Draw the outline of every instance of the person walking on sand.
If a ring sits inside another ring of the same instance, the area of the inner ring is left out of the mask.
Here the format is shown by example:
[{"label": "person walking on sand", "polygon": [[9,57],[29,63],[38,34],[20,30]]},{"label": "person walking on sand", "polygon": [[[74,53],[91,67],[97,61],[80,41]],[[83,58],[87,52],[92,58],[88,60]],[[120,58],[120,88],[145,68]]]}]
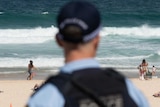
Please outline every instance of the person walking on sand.
[{"label": "person walking on sand", "polygon": [[30,60],[28,65],[28,69],[29,77],[28,75],[27,80],[32,80],[32,79],[34,75],[34,74],[33,70],[37,68],[33,65],[33,61],[31,60]]},{"label": "person walking on sand", "polygon": [[145,76],[148,71],[148,64],[145,59],[143,59],[141,64],[142,66],[143,72]]},{"label": "person walking on sand", "polygon": [[100,14],[96,7],[90,3],[86,1],[73,1],[69,2],[62,7],[58,15],[57,20],[59,32],[55,37],[57,43],[63,50],[65,62],[64,66],[61,68],[59,74],[49,77],[41,87],[32,95],[27,103],[27,107],[149,107],[148,102],[141,91],[136,88],[131,81],[118,72],[112,68],[101,68],[99,63],[95,58],[98,48],[100,40],[101,21]]}]

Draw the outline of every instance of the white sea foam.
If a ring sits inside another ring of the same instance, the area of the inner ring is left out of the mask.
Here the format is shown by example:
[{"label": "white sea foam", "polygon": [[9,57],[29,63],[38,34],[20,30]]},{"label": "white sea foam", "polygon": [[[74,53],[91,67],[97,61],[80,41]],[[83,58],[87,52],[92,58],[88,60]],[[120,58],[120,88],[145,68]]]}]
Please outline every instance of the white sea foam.
[{"label": "white sea foam", "polygon": [[158,53],[156,54],[160,55],[160,50],[156,52]]},{"label": "white sea foam", "polygon": [[4,12],[0,12],[0,14],[4,14]]},{"label": "white sea foam", "polygon": [[130,56],[118,56],[110,57],[106,57],[100,58],[102,57],[95,58],[98,60],[127,60],[125,59],[130,60],[132,59],[134,60],[138,59],[136,60],[141,59],[148,58],[154,55],[152,54],[148,55],[146,55],[134,56],[128,57]]},{"label": "white sea foam", "polygon": [[0,44],[11,44],[9,43],[16,44],[21,44],[36,43],[42,43],[48,40],[49,40],[53,39],[55,35],[57,32],[57,28],[53,26],[52,27],[44,28],[40,27],[29,29],[0,29]]},{"label": "white sea foam", "polygon": [[143,26],[135,27],[104,27],[102,30],[101,34],[102,36],[111,35],[120,35],[129,36],[133,36],[141,38],[151,38],[149,37],[154,38],[160,38],[160,27],[153,27],[146,25],[141,25]]},{"label": "white sea foam", "polygon": [[[51,27],[45,28],[40,27],[24,29],[0,29],[0,44],[7,44],[11,43],[16,44],[20,44],[37,43],[42,43],[49,40],[53,39],[53,35],[54,37],[58,30],[56,27],[52,26]],[[144,26],[136,27],[103,27],[102,31],[100,32],[101,36],[116,35],[129,36],[141,38],[160,38],[160,27],[155,28],[147,25],[142,25]]]},{"label": "white sea foam", "polygon": [[49,14],[49,12],[45,11],[47,12],[43,12],[40,14],[45,14],[43,15],[48,14]]},{"label": "white sea foam", "polygon": [[[39,27],[35,28],[17,29],[0,29],[0,44],[18,44],[10,48],[8,45],[0,45],[0,47],[4,46],[1,51],[0,63],[0,67],[27,67],[27,65],[30,59],[32,59],[37,67],[59,67],[63,65],[64,63],[62,56],[58,52],[62,52],[58,49],[60,49],[53,46],[54,47],[48,47],[47,49],[42,46],[44,44],[41,44],[39,48],[37,48],[37,43],[43,43],[45,42],[45,46],[50,45],[52,44],[47,44],[46,41],[48,41],[53,40],[54,36],[57,32],[57,28],[53,26],[46,28]],[[159,46],[158,48],[157,39],[153,39],[156,40],[156,44],[152,44],[152,42],[142,41],[142,45],[144,43],[145,48],[139,46],[139,42],[138,41],[133,44],[128,43],[119,41],[117,43],[116,39],[113,38],[113,39],[115,43],[109,45],[115,50],[117,49],[121,49],[120,43],[122,46],[126,46],[127,48],[123,47],[124,51],[116,51],[108,50],[106,49],[111,49],[106,46],[109,44],[101,44],[103,48],[102,49],[102,55],[100,51],[100,55],[96,58],[102,65],[109,66],[113,65],[116,66],[135,66],[135,67],[140,63],[143,58],[148,59],[152,65],[159,65],[158,55],[160,55]],[[106,42],[104,38],[108,36],[113,35],[121,35],[125,37],[126,36],[131,36],[136,35],[134,36],[138,38],[140,37],[145,39],[146,38],[160,38],[160,28],[154,28],[149,26],[143,25],[145,26],[137,27],[130,27],[126,28],[116,27],[104,27],[101,32],[101,35],[104,36],[103,42]],[[21,46],[21,44],[25,44],[26,48],[28,46],[33,46],[33,48],[26,50],[18,46]],[[106,58],[103,54],[103,53],[107,53],[108,54]],[[41,49],[43,51],[36,51],[36,49]],[[127,39],[123,39],[128,42],[128,37]],[[152,36],[151,32],[155,33]],[[34,44],[32,45],[26,45],[28,44]],[[133,49],[137,49],[134,52]],[[123,54],[127,52],[129,53],[127,54]],[[145,31],[143,32],[139,33],[141,32],[139,31]],[[133,45],[133,47],[129,47]],[[111,51],[109,53],[106,52]],[[7,48],[4,47],[6,46]],[[25,54],[23,53],[26,52]],[[122,55],[127,55],[125,56]]]},{"label": "white sea foam", "polygon": [[24,59],[18,58],[1,58],[0,61],[0,67],[27,67],[30,60],[33,60],[35,66],[40,67],[59,67],[63,65],[64,63],[64,59],[62,58],[44,58],[41,57],[37,58],[22,58]]}]

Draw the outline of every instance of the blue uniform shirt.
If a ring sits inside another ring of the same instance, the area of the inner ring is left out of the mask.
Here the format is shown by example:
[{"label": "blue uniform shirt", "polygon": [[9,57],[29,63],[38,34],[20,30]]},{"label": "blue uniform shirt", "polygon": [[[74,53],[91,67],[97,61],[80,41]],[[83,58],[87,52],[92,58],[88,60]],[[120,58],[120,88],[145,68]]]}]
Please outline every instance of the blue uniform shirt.
[{"label": "blue uniform shirt", "polygon": [[[31,98],[29,99],[28,103],[29,107],[64,107],[65,101],[62,95],[57,88],[57,87],[51,84],[48,84],[46,85]],[[79,60],[68,63],[64,65],[60,70],[66,73],[71,73],[76,70],[78,70],[84,68],[88,68],[92,67],[97,68],[95,67],[100,67],[99,63],[96,60],[92,59],[82,59],[84,60]],[[139,107],[149,107],[149,105],[146,99],[142,93],[135,87],[131,81],[126,78],[126,83],[129,94],[131,97],[136,103]]]}]

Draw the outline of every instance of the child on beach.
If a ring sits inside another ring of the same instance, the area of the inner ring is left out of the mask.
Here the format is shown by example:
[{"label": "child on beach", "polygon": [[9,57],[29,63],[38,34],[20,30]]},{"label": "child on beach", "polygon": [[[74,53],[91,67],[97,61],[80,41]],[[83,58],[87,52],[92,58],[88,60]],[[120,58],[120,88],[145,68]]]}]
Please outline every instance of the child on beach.
[{"label": "child on beach", "polygon": [[152,77],[154,75],[156,71],[156,68],[153,64],[152,71]]},{"label": "child on beach", "polygon": [[140,75],[140,77],[139,75],[140,80],[144,80],[144,74],[143,70],[142,65],[139,65],[138,67]]}]

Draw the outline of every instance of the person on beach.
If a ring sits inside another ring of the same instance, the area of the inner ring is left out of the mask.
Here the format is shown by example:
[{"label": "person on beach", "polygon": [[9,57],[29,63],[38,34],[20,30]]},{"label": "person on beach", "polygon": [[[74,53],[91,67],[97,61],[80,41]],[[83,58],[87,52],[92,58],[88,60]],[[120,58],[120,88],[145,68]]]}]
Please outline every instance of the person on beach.
[{"label": "person on beach", "polygon": [[35,84],[33,90],[33,91],[37,91],[39,89],[39,85],[37,84]]},{"label": "person on beach", "polygon": [[143,59],[141,64],[143,71],[143,72],[145,76],[148,71],[148,64],[145,59]]},{"label": "person on beach", "polygon": [[156,68],[153,64],[152,69],[152,76],[155,75],[156,69]]},{"label": "person on beach", "polygon": [[139,78],[140,80],[144,80],[144,74],[143,69],[141,63],[138,67],[139,71],[139,75],[140,73]]},{"label": "person on beach", "polygon": [[160,92],[156,92],[158,93],[154,93],[153,96],[156,97],[160,97]]},{"label": "person on beach", "polygon": [[33,61],[31,60],[30,60],[28,65],[28,69],[29,77],[28,75],[27,80],[32,80],[32,79],[34,76],[35,75],[33,71],[34,69],[38,69],[33,65]]},{"label": "person on beach", "polygon": [[148,103],[146,99],[142,93],[135,87],[131,81],[118,72],[111,68],[101,68],[99,63],[94,59],[97,51],[100,40],[100,36],[101,24],[100,14],[94,5],[86,1],[71,1],[64,5],[61,9],[58,15],[57,19],[58,27],[59,31],[55,37],[58,45],[63,49],[65,60],[65,64],[60,70],[59,74],[49,77],[45,82],[29,99],[27,103],[27,107],[114,107],[149,107]]}]

